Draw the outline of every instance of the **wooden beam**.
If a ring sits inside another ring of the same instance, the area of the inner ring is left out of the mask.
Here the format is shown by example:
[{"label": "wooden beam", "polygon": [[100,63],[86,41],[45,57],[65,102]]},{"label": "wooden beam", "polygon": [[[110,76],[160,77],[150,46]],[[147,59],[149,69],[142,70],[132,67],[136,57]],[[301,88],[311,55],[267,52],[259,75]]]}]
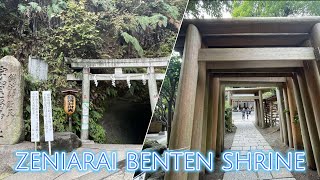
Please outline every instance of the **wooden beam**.
[{"label": "wooden beam", "polygon": [[[112,80],[112,76],[114,75],[116,81],[117,80],[127,80],[127,77],[130,76],[130,80],[143,80],[143,76],[145,76],[145,79],[148,80],[149,78],[149,74],[140,74],[136,73],[136,74],[90,74],[90,80],[94,80],[94,78],[99,81],[107,81]],[[67,80],[70,81],[82,81],[82,78],[78,77],[77,77],[73,74],[67,74]],[[165,74],[156,73],[155,76],[156,80],[162,80],[165,78]]]},{"label": "wooden beam", "polygon": [[281,61],[277,60],[261,61],[257,61],[253,60],[255,61],[229,61],[225,62],[219,61],[211,62],[207,62],[207,69],[213,69],[211,70],[222,69],[257,69],[276,68],[290,68],[303,67],[303,61],[297,60],[293,60]]},{"label": "wooden beam", "polygon": [[221,76],[220,81],[225,82],[235,81],[240,82],[247,82],[245,83],[250,82],[286,82],[286,78],[284,77],[248,77],[244,78],[240,77],[222,77]]},{"label": "wooden beam", "polygon": [[231,99],[234,100],[252,100],[259,99],[259,96],[231,96]]},{"label": "wooden beam", "polygon": [[[218,48],[237,47],[276,47],[274,46],[281,47],[294,47],[298,46],[303,42],[309,38],[309,33],[232,33],[230,34],[202,34],[202,39],[204,44],[211,48],[215,48],[220,47]],[[183,48],[185,39],[183,35],[184,34],[180,34],[174,49]]]},{"label": "wooden beam", "polygon": [[222,62],[229,61],[258,61],[279,60],[291,60],[289,61],[296,60],[314,60],[315,56],[313,50],[313,48],[309,47],[284,47],[282,48],[204,48],[199,50],[198,61],[224,61]]},{"label": "wooden beam", "polygon": [[230,82],[222,82],[221,84],[231,87],[282,87],[283,85],[283,83],[273,82],[259,82],[261,83],[257,82],[237,82],[234,81]]},{"label": "wooden beam", "polygon": [[256,93],[260,91],[265,92],[263,91],[268,91],[272,89],[272,87],[256,87],[254,88],[230,88],[225,90],[227,91],[231,91],[233,95],[234,94],[252,94]]},{"label": "wooden beam", "polygon": [[209,71],[211,76],[216,77],[251,77],[290,77],[292,76],[292,72],[276,72],[278,73],[272,72],[241,72],[243,71],[227,72],[227,71],[225,72],[217,70],[213,71]]},{"label": "wooden beam", "polygon": [[66,62],[70,64],[72,68],[81,68],[85,67],[96,68],[116,68],[143,67],[152,67],[150,66],[157,67],[167,67],[170,57],[150,58],[143,58],[123,59],[85,59],[69,58],[65,57]]},{"label": "wooden beam", "polygon": [[242,18],[232,18],[198,19],[184,19],[180,29],[180,34],[184,35],[189,24],[192,24],[196,26],[202,34],[219,34],[242,33],[309,33],[314,24],[320,22],[320,17],[244,17]]}]

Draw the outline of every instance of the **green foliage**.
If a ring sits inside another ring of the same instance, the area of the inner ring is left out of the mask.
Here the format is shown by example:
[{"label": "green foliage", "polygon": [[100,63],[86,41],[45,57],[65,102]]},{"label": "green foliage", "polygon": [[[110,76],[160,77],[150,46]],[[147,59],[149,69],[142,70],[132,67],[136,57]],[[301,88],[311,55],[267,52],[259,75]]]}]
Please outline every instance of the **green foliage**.
[{"label": "green foliage", "polygon": [[63,52],[65,56],[72,57],[76,56],[83,58],[98,57],[98,53],[97,51],[102,45],[102,40],[99,35],[99,30],[95,27],[98,20],[98,16],[93,13],[86,11],[83,1],[78,3],[71,1],[67,5],[67,11],[60,17],[64,22],[64,26],[60,27],[53,33],[53,37],[51,43],[57,46],[56,51]]},{"label": "green foliage", "polygon": [[298,112],[295,112],[293,120],[293,123],[298,124],[299,124],[299,117]]},{"label": "green foliage", "polygon": [[96,142],[101,143],[105,143],[106,141],[106,136],[105,132],[103,128],[100,124],[97,123],[99,119],[103,118],[102,117],[102,114],[101,109],[96,111],[96,110],[91,109],[90,113],[90,117],[89,122],[90,123],[89,130],[89,134],[95,141]]},{"label": "green foliage", "polygon": [[228,104],[230,103],[226,102],[225,105],[225,127],[227,132],[233,132],[234,128],[234,124],[232,122],[232,109],[231,105]]},{"label": "green foliage", "polygon": [[211,0],[200,0],[198,1],[189,1],[189,3],[187,9],[187,14],[193,17],[198,18],[203,18],[204,14],[206,14],[212,17],[222,17],[224,11],[229,11],[232,5],[232,1]]},{"label": "green foliage", "polygon": [[137,51],[139,56],[143,56],[143,50],[138,41],[136,38],[130,35],[126,32],[125,32],[121,33],[121,34],[124,39],[126,43],[131,43],[136,51]]},{"label": "green foliage", "polygon": [[[61,91],[68,88],[81,89],[81,84],[74,82],[68,82],[65,77],[71,72],[80,78],[82,74],[71,69],[64,61],[64,57],[87,58],[128,58],[144,56],[151,57],[168,56],[171,52],[177,31],[176,25],[182,16],[186,2],[173,0],[165,1],[160,0],[136,1],[126,0],[122,1],[106,0],[53,0],[39,1],[31,0],[25,1],[12,0],[0,2],[0,45],[0,57],[7,55],[14,55],[23,65],[25,81],[24,113],[26,138],[30,138],[30,91],[35,90],[41,91],[46,90],[52,90],[53,122],[55,131],[68,131],[68,121],[62,108],[63,104],[63,95]],[[111,82],[99,82],[98,88],[91,84],[90,93],[90,138],[97,142],[102,143],[106,141],[106,134],[100,123],[103,113],[106,109],[105,101],[110,98],[121,97],[132,97],[133,101],[145,102],[149,101],[147,88],[140,82],[131,82],[132,86],[129,90],[125,81],[119,81],[116,88],[112,87]],[[48,80],[44,82],[34,82],[27,72],[27,60],[29,55],[36,56],[46,61],[49,65]],[[81,126],[81,92],[76,95],[77,101],[76,111],[72,116],[73,132],[80,136]],[[99,73],[110,73],[109,70],[95,70]],[[141,69],[131,69],[127,71],[141,72]]]},{"label": "green foliage", "polygon": [[49,22],[50,22],[53,17],[59,17],[63,11],[67,8],[67,3],[63,0],[52,0],[52,1],[51,5],[48,5],[47,8],[47,15],[49,19],[48,18]]},{"label": "green foliage", "polygon": [[145,31],[147,28],[156,29],[157,26],[162,27],[166,27],[167,25],[167,17],[160,14],[155,14],[149,17],[145,16],[137,16],[137,20],[143,30]]},{"label": "green foliage", "polygon": [[161,89],[161,91],[157,104],[154,114],[154,119],[157,121],[161,121],[163,125],[167,125],[168,137],[167,143],[169,141],[171,129],[171,125],[174,112],[174,107],[175,109],[177,91],[179,82],[181,66],[181,57],[175,54],[173,54],[170,61],[166,74],[166,76],[163,82]]},{"label": "green foliage", "polygon": [[299,16],[320,16],[320,11],[319,7],[320,5],[320,1],[253,1],[249,0],[241,1],[228,1],[214,0],[210,1],[206,0],[201,0],[197,1],[189,1],[187,9],[187,14],[192,17],[199,18],[203,18],[204,14],[208,15],[212,17],[222,17],[224,12],[230,12],[233,17],[276,17]]},{"label": "green foliage", "polygon": [[41,12],[42,8],[40,7],[38,3],[34,2],[29,2],[27,5],[19,4],[18,7],[19,12],[26,16],[30,17],[32,13],[37,13]]},{"label": "green foliage", "polygon": [[232,16],[235,17],[278,17],[297,16],[301,16],[320,15],[320,9],[318,8],[320,5],[320,1],[234,1],[233,3],[232,12]]},{"label": "green foliage", "polygon": [[159,98],[156,110],[155,111],[155,118],[158,120],[165,121],[162,123],[167,124],[168,119],[170,120],[169,116],[172,115],[174,108],[176,97],[177,90],[180,76],[181,62],[181,57],[177,56],[178,55],[173,55],[171,58],[166,74],[166,78],[164,80],[161,88],[161,92]]},{"label": "green foliage", "polygon": [[272,96],[276,95],[276,88],[271,88],[273,89],[269,89],[271,90],[267,92],[264,92],[262,95],[264,99],[267,98],[271,97]]}]

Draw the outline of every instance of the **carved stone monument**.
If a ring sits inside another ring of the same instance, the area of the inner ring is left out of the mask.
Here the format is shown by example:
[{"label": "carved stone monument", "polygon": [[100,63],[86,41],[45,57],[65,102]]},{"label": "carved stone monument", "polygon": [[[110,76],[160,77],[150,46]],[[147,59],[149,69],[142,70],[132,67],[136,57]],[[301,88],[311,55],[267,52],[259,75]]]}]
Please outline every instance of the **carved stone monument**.
[{"label": "carved stone monument", "polygon": [[23,94],[24,90],[23,87],[22,72],[22,68],[20,63],[17,59],[12,56],[4,56],[0,61],[0,144],[13,144],[18,143],[21,138],[24,134],[23,107]]}]

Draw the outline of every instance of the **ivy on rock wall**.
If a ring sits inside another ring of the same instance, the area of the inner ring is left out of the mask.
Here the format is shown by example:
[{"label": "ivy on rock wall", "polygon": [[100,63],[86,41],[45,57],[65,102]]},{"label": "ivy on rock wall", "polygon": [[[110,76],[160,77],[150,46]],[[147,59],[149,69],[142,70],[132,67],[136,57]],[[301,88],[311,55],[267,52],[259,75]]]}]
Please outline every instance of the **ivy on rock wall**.
[{"label": "ivy on rock wall", "polygon": [[[5,0],[0,2],[0,58],[6,55],[13,55],[20,61],[24,68],[25,85],[24,116],[26,127],[26,137],[30,139],[30,91],[35,90],[41,91],[46,90],[52,90],[54,131],[68,131],[68,123],[63,108],[63,95],[61,91],[68,88],[73,88],[81,90],[81,83],[67,81],[66,76],[70,73],[76,73],[65,62],[64,57],[83,58],[91,59],[98,58],[124,58],[169,56],[171,52],[186,3],[185,1],[169,0],[148,0],[134,1],[130,0],[116,1],[110,0],[106,1],[102,0]],[[104,130],[99,121],[106,109],[105,102],[108,98],[119,97],[124,97],[128,94],[140,101],[148,102],[148,92],[141,82],[132,82],[129,90],[125,81],[117,83],[117,88],[113,87],[110,82],[99,82],[98,88],[91,84],[90,95],[90,138],[99,143],[104,143],[106,138]],[[36,56],[46,61],[49,65],[48,80],[43,82],[33,81],[27,71],[27,62],[29,55]],[[73,116],[73,132],[80,134],[81,126],[81,91],[77,96],[77,109]],[[128,72],[144,72],[142,69],[131,68],[124,71]],[[111,70],[96,70],[96,73],[111,73]]]}]

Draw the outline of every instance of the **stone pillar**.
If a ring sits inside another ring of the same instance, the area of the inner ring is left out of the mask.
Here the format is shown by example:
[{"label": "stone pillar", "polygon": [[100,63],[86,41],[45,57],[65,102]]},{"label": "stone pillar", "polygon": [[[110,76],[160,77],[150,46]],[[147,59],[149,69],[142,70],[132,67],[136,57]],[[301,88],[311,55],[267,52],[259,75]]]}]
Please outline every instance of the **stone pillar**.
[{"label": "stone pillar", "polygon": [[302,138],[303,142],[304,150],[306,154],[307,166],[311,169],[315,169],[316,167],[313,153],[311,145],[310,137],[308,131],[308,129],[306,121],[305,112],[303,108],[303,104],[299,88],[298,81],[296,76],[294,76],[293,79],[293,87],[295,99],[296,101],[299,118],[299,122],[301,130]]},{"label": "stone pillar", "polygon": [[153,113],[155,107],[158,99],[158,93],[156,80],[154,67],[149,67],[148,70],[149,76],[148,83],[149,95],[151,107],[151,112]]},{"label": "stone pillar", "polygon": [[89,140],[89,110],[90,92],[90,68],[83,68],[83,72],[82,89],[82,110],[81,129],[81,140],[85,140],[83,141]]},{"label": "stone pillar", "polygon": [[277,99],[278,109],[280,122],[281,126],[281,130],[284,143],[287,144],[288,144],[288,136],[286,122],[284,115],[283,106],[283,90],[278,88],[276,89]]},{"label": "stone pillar", "polygon": [[17,59],[12,56],[4,56],[0,61],[0,123],[0,144],[4,145],[15,144],[24,139],[24,131],[23,108],[23,99],[24,87],[22,75],[22,68],[20,63]]},{"label": "stone pillar", "polygon": [[261,126],[261,128],[265,128],[266,127],[264,117],[264,112],[263,101],[262,92],[263,91],[259,90],[259,109],[260,117],[259,115]]},{"label": "stone pillar", "polygon": [[[181,66],[181,70],[176,103],[175,110],[172,127],[172,131],[170,136],[169,148],[172,150],[178,149],[181,150],[189,150],[191,146],[191,139],[193,122],[195,105],[198,75],[198,56],[199,50],[201,46],[201,37],[198,30],[194,25],[190,24],[187,30],[184,48],[183,58],[183,62]],[[165,179],[168,180],[187,179],[187,173],[182,171],[177,172],[171,171],[165,174]]]},{"label": "stone pillar", "polygon": [[286,145],[290,146],[288,147],[293,147],[293,140],[292,133],[291,120],[289,110],[288,98],[287,87],[284,87],[283,90],[284,101],[285,113],[285,117],[286,125],[288,136],[288,143]]},{"label": "stone pillar", "polygon": [[314,111],[312,107],[309,95],[308,90],[303,72],[299,72],[297,77],[301,94],[302,102],[303,102],[303,106],[305,113],[307,125],[313,153],[317,169],[318,174],[320,177],[320,140],[316,125],[315,124],[315,120],[313,112]]},{"label": "stone pillar", "polygon": [[[204,119],[204,105],[205,99],[206,79],[206,62],[199,62],[199,67],[198,78],[196,96],[194,113],[193,124],[192,134],[191,141],[191,150],[201,151],[202,137],[202,131],[203,127],[202,127]],[[199,179],[199,173],[194,172],[196,173],[189,173],[188,178],[188,180],[195,180]]]},{"label": "stone pillar", "polygon": [[301,132],[299,123],[296,123],[294,117],[298,114],[297,112],[297,108],[295,99],[293,91],[293,82],[292,78],[287,78],[287,83],[288,99],[289,109],[291,124],[293,140],[293,145],[295,150],[303,149]]}]

